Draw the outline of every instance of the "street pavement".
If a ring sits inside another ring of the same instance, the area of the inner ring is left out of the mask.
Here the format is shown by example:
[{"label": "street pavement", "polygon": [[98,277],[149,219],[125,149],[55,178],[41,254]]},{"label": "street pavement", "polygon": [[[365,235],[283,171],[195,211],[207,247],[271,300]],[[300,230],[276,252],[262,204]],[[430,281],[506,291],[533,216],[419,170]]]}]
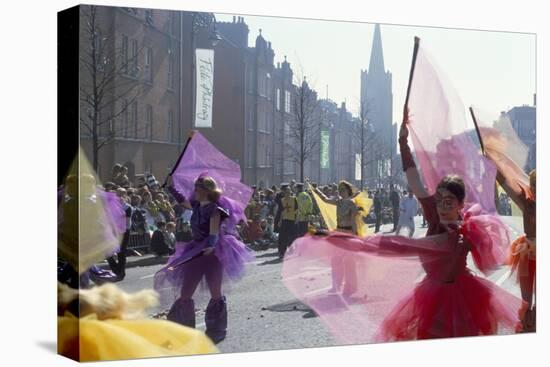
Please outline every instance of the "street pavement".
[{"label": "street pavement", "polygon": [[[281,264],[278,258],[277,250],[274,246],[264,251],[255,252],[256,258],[245,277],[229,289],[227,296],[229,323],[227,338],[217,345],[222,352],[244,352],[300,348],[334,346],[336,343],[319,319],[309,308],[295,299],[281,282]],[[132,292],[153,287],[153,275],[160,269],[165,258],[158,259],[147,255],[140,258],[130,258],[126,278],[117,284],[126,291]],[[501,268],[487,278],[519,297],[519,289],[509,274],[508,268]],[[521,218],[515,217],[502,217],[506,224],[510,226],[514,238],[523,232]],[[197,328],[204,330],[204,309],[208,300],[197,302]],[[421,227],[422,217],[415,217],[416,227],[415,237],[423,237],[427,229]],[[391,229],[391,225],[383,225],[380,230],[387,233]],[[164,310],[158,308],[150,310],[152,315]],[[469,268],[475,269],[470,257]]]}]

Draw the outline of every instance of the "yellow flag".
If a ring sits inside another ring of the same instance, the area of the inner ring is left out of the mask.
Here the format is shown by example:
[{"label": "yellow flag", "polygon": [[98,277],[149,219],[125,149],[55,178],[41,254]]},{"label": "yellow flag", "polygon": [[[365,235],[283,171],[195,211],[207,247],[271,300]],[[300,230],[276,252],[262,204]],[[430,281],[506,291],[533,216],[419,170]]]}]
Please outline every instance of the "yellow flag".
[{"label": "yellow flag", "polygon": [[[361,192],[353,198],[355,205],[359,209],[355,219],[358,233],[358,236],[364,237],[373,233],[373,231],[365,224],[364,219],[368,214],[374,202],[363,192]],[[326,224],[328,229],[332,231],[336,230],[337,224],[336,205],[327,203],[325,203],[313,189],[311,191],[318,206],[323,219]]]},{"label": "yellow flag", "polygon": [[336,230],[337,224],[336,205],[332,204],[325,203],[318,195],[314,190],[311,190],[314,198],[319,208],[320,212],[327,227],[331,231]]},{"label": "yellow flag", "polygon": [[[101,183],[83,151],[80,147],[78,152],[64,181],[63,193],[58,210],[58,254],[67,261],[81,274],[97,262],[102,260],[120,245],[123,235],[116,229],[111,217],[114,213],[108,213],[107,202],[98,194],[97,187]],[[121,205],[119,215],[125,215]]]}]

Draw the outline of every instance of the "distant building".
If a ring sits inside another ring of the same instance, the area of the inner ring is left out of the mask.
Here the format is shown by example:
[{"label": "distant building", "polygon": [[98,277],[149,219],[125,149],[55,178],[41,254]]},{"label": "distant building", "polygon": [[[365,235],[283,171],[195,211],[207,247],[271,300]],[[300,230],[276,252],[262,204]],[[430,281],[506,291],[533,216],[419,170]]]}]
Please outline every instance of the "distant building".
[{"label": "distant building", "polygon": [[355,184],[358,184],[355,179],[356,159],[359,152],[354,142],[354,135],[357,130],[356,125],[358,120],[354,120],[351,113],[347,110],[345,102],[342,102],[340,107],[338,110],[338,119],[334,131],[334,141],[335,145],[333,178],[333,182],[343,179]]},{"label": "distant building", "polygon": [[[191,130],[198,130],[213,144],[231,159],[240,164],[244,182],[265,187],[300,178],[300,167],[295,157],[291,157],[288,146],[297,143],[291,141],[291,127],[297,125],[293,102],[300,88],[293,83],[294,73],[287,59],[274,65],[275,52],[271,44],[260,32],[253,45],[249,46],[249,29],[243,17],[233,17],[233,22],[216,22],[216,29],[221,39],[213,45],[211,37],[214,30],[213,13],[177,12],[165,10],[97,6],[97,38],[81,31],[81,53],[91,48],[91,39],[104,44],[105,53],[100,60],[116,60],[120,69],[114,76],[112,88],[105,96],[105,105],[98,119],[108,121],[99,128],[99,138],[112,137],[98,152],[98,173],[103,182],[111,181],[111,168],[117,163],[128,166],[130,181],[145,173],[152,173],[162,183],[179,156]],[[302,87],[306,88],[315,107],[307,117],[314,128],[310,136],[315,147],[304,165],[304,177],[314,182],[327,183],[345,179],[354,183],[356,148],[350,140],[357,122],[346,109],[345,102],[339,109],[334,102],[319,100],[317,94],[304,80]],[[193,115],[194,49],[214,49],[214,87],[211,128],[198,128],[194,126]],[[94,154],[92,133],[81,124],[81,144],[91,160]],[[81,95],[89,93],[90,77],[84,71],[87,67],[81,63]],[[81,100],[82,123],[90,124],[91,113],[89,101]],[[87,18],[81,17],[81,29],[86,30]],[[375,63],[371,69],[373,73],[381,67]],[[366,81],[379,80],[369,74]],[[101,63],[98,72],[100,78],[103,74]],[[120,93],[131,88],[132,94]],[[322,138],[325,150],[321,149]]]},{"label": "distant building", "polygon": [[[310,86],[305,78],[302,80],[301,89],[295,86],[295,93],[293,97],[296,100],[293,104],[298,108],[300,104],[299,99],[304,98],[303,110],[304,108],[304,126],[306,127],[305,136],[305,142],[304,146],[308,154],[307,158],[304,163],[304,180],[308,179],[312,182],[318,182],[320,175],[320,144],[322,127],[322,123],[319,105],[318,93]],[[294,111],[290,119],[291,128],[299,126],[297,124],[299,113]],[[300,180],[300,169],[298,164],[297,171],[297,179]],[[295,146],[298,147],[298,142],[295,142]],[[302,98],[300,95],[302,92]]]},{"label": "distant building", "polygon": [[292,118],[291,97],[294,91],[293,78],[294,75],[290,65],[287,61],[285,56],[283,63],[278,62],[276,67],[273,72],[273,88],[275,105],[274,112],[274,143],[273,150],[274,180],[276,184],[289,181],[296,178],[297,169],[297,165],[288,159],[285,149],[285,144],[287,144],[290,138],[289,125],[284,123]]},{"label": "distant building", "polygon": [[[95,54],[99,59],[95,69],[84,64],[91,61],[87,54],[91,48],[91,35],[88,27],[90,7],[85,5],[81,7],[80,38],[82,60],[80,77],[81,89],[81,143],[87,156],[91,161],[96,149],[98,156],[98,173],[101,181],[110,181],[112,167],[116,162],[128,166],[130,179],[137,173],[150,172],[163,179],[177,157],[181,148],[182,136],[180,129],[181,94],[178,87],[181,37],[180,26],[181,17],[179,13],[165,10],[96,6],[96,49],[103,50]],[[98,112],[100,124],[98,135],[100,142],[109,141],[98,149],[93,148],[92,133],[89,129],[94,108],[83,97],[92,93],[92,74],[96,74],[96,81],[102,81],[105,76],[113,76],[112,81],[104,85],[103,97]],[[112,66],[116,67],[119,72],[108,74]]]},{"label": "distant building", "polygon": [[393,126],[393,105],[392,82],[392,74],[385,69],[380,25],[376,23],[374,34],[369,64],[369,69],[361,71],[361,107],[367,110],[366,116],[368,120],[374,128],[375,133],[377,137],[377,144],[373,144],[372,149],[368,155],[372,157],[379,157],[376,161],[368,165],[365,171],[365,182],[367,186],[374,187],[382,183],[384,173],[389,171],[391,157],[396,154],[396,146],[395,141],[397,138]]},{"label": "distant building", "polygon": [[514,107],[510,110],[507,113],[511,121],[513,127],[521,141],[529,148],[529,152],[525,170],[528,172],[536,167],[536,106],[523,105],[523,106]]},{"label": "distant building", "polygon": [[270,42],[266,41],[262,35],[260,29],[260,33],[256,38],[254,47],[249,47],[246,62],[246,75],[245,106],[246,116],[245,148],[246,154],[244,163],[244,171],[245,181],[265,187],[273,182],[273,161],[274,127],[273,123],[275,102],[274,98],[272,76],[274,69],[274,53]]},{"label": "distant building", "polygon": [[242,17],[234,17],[233,22],[221,22],[216,25],[222,39],[223,48],[219,45],[215,48],[217,64],[215,61],[213,129],[202,129],[205,136],[223,152],[240,164],[245,183],[266,187],[296,178],[297,174],[297,165],[288,159],[284,146],[288,141],[288,131],[285,135],[285,121],[292,119],[291,99],[295,91],[293,83],[293,71],[286,59],[274,66],[274,51],[270,42],[266,40],[262,34],[257,35],[253,46],[248,46],[248,27]]}]

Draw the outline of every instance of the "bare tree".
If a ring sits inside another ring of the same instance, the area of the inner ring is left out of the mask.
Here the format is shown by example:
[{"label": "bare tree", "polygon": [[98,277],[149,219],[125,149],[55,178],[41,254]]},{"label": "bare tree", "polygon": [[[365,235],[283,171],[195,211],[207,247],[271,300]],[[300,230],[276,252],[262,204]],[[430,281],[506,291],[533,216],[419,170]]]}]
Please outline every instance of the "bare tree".
[{"label": "bare tree", "polygon": [[359,160],[360,169],[361,173],[360,186],[361,192],[364,188],[365,172],[366,167],[376,161],[377,157],[373,154],[373,146],[377,140],[376,132],[373,127],[368,118],[369,112],[369,101],[363,99],[360,104],[359,118],[352,131],[352,138],[359,148],[359,157],[353,157]]},{"label": "bare tree", "polygon": [[287,138],[284,145],[285,149],[284,156],[286,160],[293,162],[299,166],[300,172],[300,180],[304,181],[304,168],[306,163],[317,153],[320,142],[320,118],[319,103],[317,98],[317,94],[308,84],[305,77],[298,77],[296,85],[291,95],[291,117],[285,122],[286,128]]},{"label": "bare tree", "polygon": [[371,155],[372,153],[376,160],[376,179],[379,186],[388,186],[392,185],[404,186],[404,177],[400,157],[396,151],[396,138],[394,139],[390,137],[390,141],[377,139],[372,145]]},{"label": "bare tree", "polygon": [[[80,99],[86,113],[80,113],[80,121],[84,135],[90,135],[92,142],[92,162],[94,170],[98,169],[99,150],[112,141],[117,134],[124,130],[126,133],[127,126],[117,126],[115,122],[117,118],[126,113],[130,107],[137,99],[139,82],[137,78],[138,72],[138,56],[142,50],[136,48],[132,55],[128,55],[128,49],[116,48],[114,37],[108,37],[106,32],[101,28],[97,6],[80,6],[85,25],[81,29],[81,39],[83,39],[80,52]],[[126,75],[130,78],[120,78],[119,75]]]}]

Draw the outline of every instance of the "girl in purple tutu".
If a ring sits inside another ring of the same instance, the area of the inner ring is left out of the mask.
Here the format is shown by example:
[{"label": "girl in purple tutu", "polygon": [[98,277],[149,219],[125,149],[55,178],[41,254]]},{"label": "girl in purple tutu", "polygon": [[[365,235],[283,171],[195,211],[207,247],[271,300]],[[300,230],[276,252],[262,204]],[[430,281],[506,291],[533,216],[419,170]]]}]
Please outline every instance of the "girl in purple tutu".
[{"label": "girl in purple tutu", "polygon": [[227,326],[227,311],[226,300],[222,290],[222,284],[226,279],[233,280],[240,279],[244,273],[245,264],[254,257],[251,253],[232,231],[233,223],[239,222],[235,219],[241,215],[238,204],[223,196],[215,180],[211,177],[202,174],[195,182],[193,195],[189,198],[184,197],[174,186],[171,174],[167,180],[167,188],[174,198],[184,207],[192,210],[191,224],[193,239],[187,243],[177,243],[175,253],[169,260],[166,266],[155,274],[155,288],[162,296],[167,290],[177,297],[171,307],[167,316],[168,320],[195,328],[195,309],[193,297],[201,280],[205,280],[210,294],[210,298],[205,315],[206,333],[216,344],[225,338]]}]

